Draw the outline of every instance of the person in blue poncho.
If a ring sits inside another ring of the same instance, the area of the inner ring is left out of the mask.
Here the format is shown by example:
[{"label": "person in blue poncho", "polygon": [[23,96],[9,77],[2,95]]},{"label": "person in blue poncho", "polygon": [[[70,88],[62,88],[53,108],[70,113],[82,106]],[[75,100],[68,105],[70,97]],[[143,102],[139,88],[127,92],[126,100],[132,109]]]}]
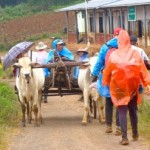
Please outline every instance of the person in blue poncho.
[{"label": "person in blue poncho", "polygon": [[[83,61],[87,59],[88,59],[88,50],[87,52],[88,48],[79,48],[77,51],[77,55],[79,56],[78,61],[82,62]],[[78,66],[74,68],[74,78],[77,79],[79,74],[79,66]]]},{"label": "person in blue poncho", "polygon": [[[114,31],[114,35],[115,37],[103,45],[102,46],[99,53],[96,64],[95,65],[93,69],[92,74],[93,77],[92,82],[96,81],[97,79],[97,88],[100,95],[106,97],[105,114],[106,112],[106,128],[105,132],[107,133],[111,133],[112,131],[112,124],[113,108],[113,104],[111,100],[109,89],[109,87],[103,86],[102,85],[102,72],[105,66],[105,58],[107,53],[109,49],[114,48],[118,48],[118,38],[119,32],[123,29],[121,28],[116,28]],[[116,112],[116,130],[115,135],[119,135],[121,134],[119,121],[118,112],[117,110]]]},{"label": "person in blue poncho", "polygon": [[[50,51],[47,58],[46,63],[49,63],[53,62],[54,58],[54,55],[55,53],[61,57],[62,57],[63,60],[68,60],[72,61],[74,60],[74,56],[71,51],[67,48],[66,49],[65,44],[63,40],[59,39],[55,39],[52,43],[52,48],[54,49],[50,50]],[[47,68],[45,70],[46,76],[49,76],[50,72]]]},{"label": "person in blue poncho", "polygon": [[65,47],[65,45],[64,41],[60,39],[57,39],[52,42],[52,46],[53,50],[50,50],[49,55],[48,53],[47,63],[53,60],[54,54],[55,49],[57,53],[57,54],[61,56],[61,57],[65,57],[67,61],[68,60],[74,60],[74,56],[73,55],[69,49]]},{"label": "person in blue poncho", "polygon": [[[63,40],[59,39],[55,39],[54,41],[53,39],[52,45],[52,49],[49,51],[48,56],[46,60],[46,64],[48,63],[52,63],[54,60],[54,55],[58,55],[57,56],[59,55],[62,59],[63,60],[73,61],[74,60],[74,56],[69,49],[65,47],[65,44]],[[45,80],[49,80],[50,74],[50,70],[47,68],[44,69],[45,74],[45,78],[46,76]],[[45,90],[44,102],[47,103],[47,90],[45,87],[44,91]]]}]

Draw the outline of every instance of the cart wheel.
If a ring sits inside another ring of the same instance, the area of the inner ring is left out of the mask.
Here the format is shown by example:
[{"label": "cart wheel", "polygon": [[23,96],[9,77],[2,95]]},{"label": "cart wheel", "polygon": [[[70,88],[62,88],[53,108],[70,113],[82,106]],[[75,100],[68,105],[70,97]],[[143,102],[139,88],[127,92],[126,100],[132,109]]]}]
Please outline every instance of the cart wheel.
[{"label": "cart wheel", "polygon": [[68,85],[69,90],[71,90],[71,81],[69,75],[67,73],[66,78]]}]

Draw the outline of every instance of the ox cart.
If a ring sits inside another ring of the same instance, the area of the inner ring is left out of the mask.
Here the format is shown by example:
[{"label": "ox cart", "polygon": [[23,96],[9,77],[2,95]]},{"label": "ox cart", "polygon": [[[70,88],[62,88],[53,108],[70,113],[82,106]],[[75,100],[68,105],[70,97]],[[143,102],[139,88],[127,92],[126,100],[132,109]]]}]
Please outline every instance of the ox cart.
[{"label": "ox cart", "polygon": [[[74,67],[85,65],[87,62],[88,61],[80,62],[63,60],[63,58],[59,57],[60,58],[56,61],[54,61],[51,63],[42,65],[36,64],[35,64],[31,67],[36,68],[47,68],[50,70],[50,74],[49,76],[45,78],[45,82],[43,90],[43,95],[47,102],[47,96],[55,96],[72,95],[77,95],[82,93],[81,89],[79,88],[77,79],[75,79],[73,75],[74,69]],[[93,112],[94,112],[94,118],[96,118],[97,111],[96,108],[96,102],[91,99],[90,98],[90,103],[89,101],[90,107],[90,111]]]},{"label": "ox cart", "polygon": [[81,94],[81,91],[78,86],[77,79],[75,79],[73,75],[74,69],[74,67],[82,65],[87,62],[77,62],[73,61],[63,60],[63,58],[59,57],[59,59],[56,59],[55,57],[55,61],[52,62],[47,64],[42,65],[36,64],[35,64],[31,67],[36,68],[47,68],[50,70],[50,74],[49,76],[45,78],[45,82],[43,90],[43,95],[44,97],[51,96],[57,96],[70,95]]}]

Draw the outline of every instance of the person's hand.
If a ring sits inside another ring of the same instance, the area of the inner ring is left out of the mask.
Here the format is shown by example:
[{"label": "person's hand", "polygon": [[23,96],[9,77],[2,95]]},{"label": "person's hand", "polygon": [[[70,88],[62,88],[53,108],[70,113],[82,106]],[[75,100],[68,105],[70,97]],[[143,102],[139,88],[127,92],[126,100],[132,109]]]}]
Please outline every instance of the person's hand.
[{"label": "person's hand", "polygon": [[92,82],[92,83],[89,87],[90,89],[94,88],[97,89],[97,82]]},{"label": "person's hand", "polygon": [[65,57],[61,57],[63,61],[67,61],[68,59]]},{"label": "person's hand", "polygon": [[92,75],[92,80],[90,81],[94,82],[98,80],[96,79],[99,77]]},{"label": "person's hand", "polygon": [[150,85],[148,85],[145,90],[145,94],[150,95]]}]

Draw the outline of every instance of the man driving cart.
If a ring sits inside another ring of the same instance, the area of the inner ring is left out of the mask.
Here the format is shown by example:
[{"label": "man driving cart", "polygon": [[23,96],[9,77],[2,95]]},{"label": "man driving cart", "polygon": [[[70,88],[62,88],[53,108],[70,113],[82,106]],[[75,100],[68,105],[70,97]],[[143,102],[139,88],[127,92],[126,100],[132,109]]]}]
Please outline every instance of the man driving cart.
[{"label": "man driving cart", "polygon": [[[65,44],[63,40],[59,39],[55,39],[52,43],[52,48],[54,49],[51,49],[48,55],[46,62],[47,64],[50,63],[62,61],[74,61],[74,56],[71,51],[67,48],[66,49]],[[51,80],[52,78],[53,82],[55,82],[53,77],[54,73],[53,75],[51,70],[48,69],[50,68],[46,68],[44,69],[45,71],[46,80]],[[47,102],[47,97],[46,99],[47,95],[46,97],[45,95],[44,102]],[[57,74],[55,74],[55,79],[57,78]],[[46,86],[45,91],[49,88],[47,87]],[[63,67],[60,67],[59,70],[62,69]],[[65,70],[67,68],[65,67],[64,67]],[[51,81],[47,81],[45,82],[49,82]],[[55,72],[59,71],[58,70],[56,71]],[[67,70],[68,72],[68,67]],[[70,75],[72,75],[71,73]]]}]

